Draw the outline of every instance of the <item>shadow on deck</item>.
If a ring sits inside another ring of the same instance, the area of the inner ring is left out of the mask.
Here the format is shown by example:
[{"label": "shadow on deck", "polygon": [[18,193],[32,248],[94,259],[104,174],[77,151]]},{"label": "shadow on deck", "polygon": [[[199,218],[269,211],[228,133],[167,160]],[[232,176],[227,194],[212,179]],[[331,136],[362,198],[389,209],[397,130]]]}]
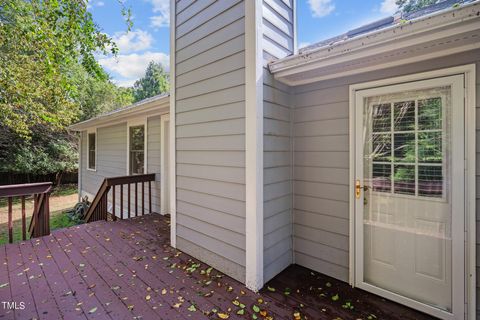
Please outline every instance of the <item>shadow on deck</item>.
[{"label": "shadow on deck", "polygon": [[[264,290],[257,294],[250,292],[240,283],[224,275],[193,258],[170,247],[168,219],[160,215],[153,214],[133,219],[113,222],[99,221],[65,229],[53,231],[52,235],[0,247],[0,319],[209,319],[431,319],[425,315],[360,290],[350,288],[347,284],[298,266],[291,266],[266,285]],[[13,310],[13,301],[18,309]]]}]

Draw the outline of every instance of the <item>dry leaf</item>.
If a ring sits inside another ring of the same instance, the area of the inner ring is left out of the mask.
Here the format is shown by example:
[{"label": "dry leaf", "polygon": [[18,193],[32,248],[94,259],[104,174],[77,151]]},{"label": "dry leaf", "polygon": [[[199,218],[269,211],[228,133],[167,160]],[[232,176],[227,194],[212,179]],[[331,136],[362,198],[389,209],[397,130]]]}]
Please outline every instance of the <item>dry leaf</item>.
[{"label": "dry leaf", "polygon": [[228,319],[229,317],[230,316],[226,313],[217,313],[218,317],[221,319]]}]

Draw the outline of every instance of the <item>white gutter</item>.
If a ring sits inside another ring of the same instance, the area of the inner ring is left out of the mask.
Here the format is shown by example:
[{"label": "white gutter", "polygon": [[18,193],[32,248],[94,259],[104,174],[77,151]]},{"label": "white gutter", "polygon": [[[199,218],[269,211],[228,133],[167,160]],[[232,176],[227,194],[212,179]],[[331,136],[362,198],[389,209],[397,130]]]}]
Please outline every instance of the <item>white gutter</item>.
[{"label": "white gutter", "polygon": [[[297,75],[310,70],[345,63],[405,47],[416,45],[458,34],[466,33],[480,29],[480,2],[476,1],[457,8],[446,10],[416,19],[403,24],[399,24],[329,45],[317,48],[278,60],[269,64],[270,71],[281,81],[294,85],[296,81],[289,81],[288,76]],[[473,48],[480,47],[478,39],[469,47]]]},{"label": "white gutter", "polygon": [[73,131],[81,131],[91,127],[98,126],[112,122],[123,118],[127,119],[129,117],[153,110],[154,109],[168,108],[170,101],[169,94],[162,94],[146,99],[140,101],[124,108],[119,109],[109,112],[88,120],[71,125],[69,129]]}]

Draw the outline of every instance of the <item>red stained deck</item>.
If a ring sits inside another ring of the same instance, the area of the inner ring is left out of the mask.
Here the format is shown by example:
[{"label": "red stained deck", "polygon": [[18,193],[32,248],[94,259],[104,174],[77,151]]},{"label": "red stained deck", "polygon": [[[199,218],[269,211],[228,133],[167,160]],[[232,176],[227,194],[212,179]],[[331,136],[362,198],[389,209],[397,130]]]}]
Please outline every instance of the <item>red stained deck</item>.
[{"label": "red stained deck", "polygon": [[[425,315],[359,290],[352,289],[346,284],[299,266],[291,266],[273,280],[258,294],[248,291],[243,285],[185,254],[169,247],[169,228],[167,218],[153,214],[133,219],[114,222],[99,221],[75,227],[55,231],[49,236],[0,247],[0,319],[208,319],[255,319],[254,314],[261,319],[431,319]],[[5,302],[16,302],[17,310],[7,310]]]}]

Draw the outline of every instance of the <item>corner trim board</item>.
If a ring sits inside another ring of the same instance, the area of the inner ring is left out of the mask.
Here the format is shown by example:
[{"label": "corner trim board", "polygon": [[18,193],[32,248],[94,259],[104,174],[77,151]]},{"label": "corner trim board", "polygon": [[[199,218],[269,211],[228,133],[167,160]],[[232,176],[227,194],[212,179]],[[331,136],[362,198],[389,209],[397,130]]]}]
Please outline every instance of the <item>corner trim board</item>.
[{"label": "corner trim board", "polygon": [[245,1],[245,65],[246,79],[245,84],[246,132],[245,136],[246,142],[245,148],[246,160],[246,256],[246,286],[253,291],[257,291],[262,288],[264,279],[263,274],[263,152],[263,60],[261,47],[263,34],[262,29],[262,0],[257,0]]},{"label": "corner trim board", "polygon": [[176,248],[176,144],[175,142],[176,138],[175,131],[176,124],[175,103],[176,83],[175,79],[176,73],[175,67],[176,39],[175,40],[176,34],[176,0],[170,0],[170,16],[171,20],[170,25],[171,25],[170,32],[170,107],[170,128],[169,126],[170,134],[169,170],[170,208],[171,219],[170,238],[171,246]]}]

